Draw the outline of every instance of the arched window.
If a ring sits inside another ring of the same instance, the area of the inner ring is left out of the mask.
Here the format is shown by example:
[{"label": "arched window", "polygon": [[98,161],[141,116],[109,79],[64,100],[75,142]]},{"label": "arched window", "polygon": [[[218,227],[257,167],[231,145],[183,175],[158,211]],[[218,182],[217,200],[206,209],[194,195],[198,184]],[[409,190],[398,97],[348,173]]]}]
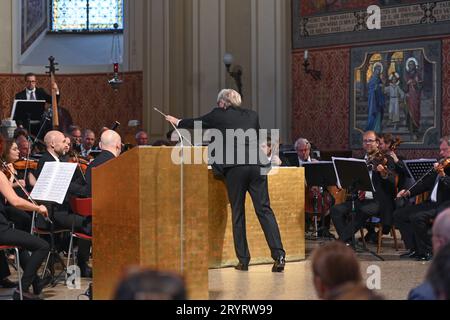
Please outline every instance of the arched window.
[{"label": "arched window", "polygon": [[53,32],[97,32],[114,30],[114,25],[118,23],[118,30],[123,30],[123,0],[51,0],[51,23],[50,30]]}]

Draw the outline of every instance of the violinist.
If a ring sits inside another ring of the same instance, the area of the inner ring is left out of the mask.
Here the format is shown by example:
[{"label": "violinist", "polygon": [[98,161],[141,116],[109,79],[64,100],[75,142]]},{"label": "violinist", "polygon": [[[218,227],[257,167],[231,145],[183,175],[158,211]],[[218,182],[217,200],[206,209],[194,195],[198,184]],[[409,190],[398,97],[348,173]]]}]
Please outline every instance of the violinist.
[{"label": "violinist", "polygon": [[[68,202],[71,196],[77,196],[84,195],[85,186],[83,182],[79,181],[75,174],[73,179],[69,186],[68,194],[62,206],[59,206],[54,213],[53,220],[56,228],[69,229],[74,228],[75,232],[81,232],[89,234],[92,229],[91,220],[72,213]],[[36,173],[36,179],[38,178],[46,162],[64,162],[68,160],[64,157],[69,149],[68,145],[69,141],[60,131],[51,131],[46,134],[44,139],[47,149],[40,160]],[[79,247],[77,257],[78,265],[80,268],[82,277],[91,277],[92,272],[87,263],[89,259],[90,242],[85,240],[79,239],[78,246]],[[36,223],[38,228],[45,229],[49,228],[47,223],[39,218]]]},{"label": "violinist", "polygon": [[83,136],[83,141],[81,145],[81,156],[86,158],[95,148],[94,147],[96,139],[95,134],[92,130],[88,129],[86,129]]},{"label": "violinist", "polygon": [[405,164],[404,165],[403,159],[396,155],[396,148],[400,145],[401,141],[399,138],[395,139],[392,134],[388,133],[379,135],[379,150],[384,154],[392,158],[394,165],[394,172],[398,177],[398,182],[397,184],[400,191],[403,188],[407,182],[406,180],[410,177]]},{"label": "violinist", "polygon": [[[331,207],[331,217],[339,236],[340,240],[350,245],[352,240],[353,235],[365,225],[369,217],[375,216],[379,217],[383,226],[383,231],[391,229],[392,223],[392,214],[394,207],[394,177],[389,172],[393,166],[390,158],[384,159],[378,163],[374,161],[379,153],[379,143],[375,131],[369,131],[363,134],[363,148],[366,153],[365,159],[368,163],[369,172],[375,192],[359,192],[359,199],[355,201],[356,209],[356,214],[353,224],[347,219],[352,209],[352,204],[350,201]],[[376,241],[376,234],[373,229],[369,229],[365,239],[370,242]]]},{"label": "violinist", "polygon": [[69,130],[69,132],[71,143],[71,149],[79,153],[81,152],[82,137],[83,139],[80,127],[76,126],[71,126]]},{"label": "violinist", "polygon": [[441,161],[435,164],[434,171],[429,174],[419,183],[408,190],[403,190],[398,193],[397,198],[405,198],[414,197],[428,191],[431,194],[428,200],[419,204],[398,209],[394,213],[394,219],[396,227],[400,230],[407,252],[401,255],[402,258],[414,258],[420,261],[429,261],[432,257],[432,248],[431,239],[427,232],[431,226],[430,221],[436,217],[439,212],[450,206],[450,168],[448,166],[450,155],[450,136],[446,136],[441,139],[440,150]]},{"label": "violinist", "polygon": [[[17,228],[13,228],[3,201],[0,201],[0,243],[3,245],[14,245],[20,247],[20,261],[24,272],[21,279],[24,299],[30,299],[35,300],[39,299],[38,295],[42,290],[43,285],[36,273],[49,252],[49,247],[47,242],[30,234],[30,230],[22,231]],[[39,206],[17,196],[11,186],[9,181],[3,172],[0,172],[0,194],[12,207],[30,212],[35,211],[39,214],[47,217],[48,213],[45,206]],[[18,289],[13,292],[13,299],[18,300],[20,297]],[[0,136],[0,150],[3,154],[3,137]],[[29,292],[29,287],[33,285],[33,294]],[[3,269],[0,273],[3,275]]]}]

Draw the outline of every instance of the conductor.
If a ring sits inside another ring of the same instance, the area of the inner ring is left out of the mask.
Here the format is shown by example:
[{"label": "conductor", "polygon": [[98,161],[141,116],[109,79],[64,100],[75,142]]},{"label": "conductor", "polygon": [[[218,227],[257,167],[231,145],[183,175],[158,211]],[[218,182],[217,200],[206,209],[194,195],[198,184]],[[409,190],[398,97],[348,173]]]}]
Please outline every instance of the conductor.
[{"label": "conductor", "polygon": [[[239,132],[257,133],[253,136],[257,137],[260,127],[257,113],[251,110],[240,108],[242,101],[239,93],[231,89],[224,89],[218,94],[217,106],[209,113],[197,119],[185,119],[181,120],[168,115],[165,119],[180,128],[190,129],[194,127],[194,122],[201,122],[204,129],[217,129],[223,136],[223,150],[216,151],[212,165],[220,170],[224,174],[229,200],[231,205],[234,243],[235,249],[239,262],[234,268],[241,271],[248,271],[250,256],[246,235],[245,212],[245,200],[247,191],[249,192],[258,218],[271,251],[271,256],[275,261],[272,268],[272,272],[283,272],[285,265],[285,255],[276,218],[270,206],[267,180],[267,176],[261,173],[264,165],[261,160],[251,161],[252,152],[256,152],[259,160],[259,146],[258,141],[250,141],[251,139],[238,139]],[[217,157],[220,152],[224,158]],[[230,131],[235,133],[230,135]]]}]

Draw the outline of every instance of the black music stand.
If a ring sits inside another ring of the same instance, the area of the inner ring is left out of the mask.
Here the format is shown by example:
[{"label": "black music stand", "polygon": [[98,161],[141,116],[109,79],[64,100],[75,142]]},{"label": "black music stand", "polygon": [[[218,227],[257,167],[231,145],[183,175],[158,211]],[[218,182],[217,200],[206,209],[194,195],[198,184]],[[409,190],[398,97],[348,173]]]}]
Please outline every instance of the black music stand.
[{"label": "black music stand", "polygon": [[[365,160],[356,159],[334,158],[333,156],[333,162],[339,187],[347,189],[351,196],[351,200],[352,204],[350,213],[352,230],[354,229],[354,223],[357,212],[355,203],[358,198],[358,191],[374,192],[374,188],[370,177],[368,168]],[[361,250],[370,253],[382,261],[385,261],[382,257],[368,249],[364,243]],[[357,253],[359,248],[357,248],[355,234],[357,230],[352,234],[352,245]]]},{"label": "black music stand", "polygon": [[419,159],[417,160],[404,160],[403,162],[405,163],[407,170],[409,174],[415,182],[419,180],[431,170],[438,161],[437,159]]},{"label": "black music stand", "polygon": [[[325,196],[326,188],[330,186],[337,186],[337,181],[336,174],[334,169],[333,162],[327,162],[316,162],[304,163],[303,166],[305,169],[305,174],[306,182],[308,186],[316,186],[320,188],[320,190],[322,201],[321,205],[323,210],[325,204],[324,201]],[[319,214],[318,205],[319,207],[318,198],[315,194],[313,201],[313,212],[310,212],[313,214],[315,229],[315,239],[312,240],[318,240],[319,238],[318,234],[319,230],[325,231],[325,217],[324,212],[322,217],[320,230],[318,227],[317,224],[317,219]]]},{"label": "black music stand", "polygon": [[32,101],[34,100],[15,100],[13,105],[11,119],[15,120],[18,125],[22,125],[25,129],[29,130],[29,134],[34,136],[38,135],[40,126],[42,121],[45,110],[46,101],[42,100]]}]

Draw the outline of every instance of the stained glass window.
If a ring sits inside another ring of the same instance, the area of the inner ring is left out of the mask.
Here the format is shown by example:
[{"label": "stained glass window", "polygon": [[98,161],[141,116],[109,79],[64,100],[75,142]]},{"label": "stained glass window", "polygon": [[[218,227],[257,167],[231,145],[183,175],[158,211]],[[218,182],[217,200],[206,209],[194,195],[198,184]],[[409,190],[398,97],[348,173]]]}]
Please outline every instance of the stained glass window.
[{"label": "stained glass window", "polygon": [[52,0],[52,8],[51,31],[105,31],[114,30],[114,24],[118,23],[118,30],[123,30],[123,0]]}]

